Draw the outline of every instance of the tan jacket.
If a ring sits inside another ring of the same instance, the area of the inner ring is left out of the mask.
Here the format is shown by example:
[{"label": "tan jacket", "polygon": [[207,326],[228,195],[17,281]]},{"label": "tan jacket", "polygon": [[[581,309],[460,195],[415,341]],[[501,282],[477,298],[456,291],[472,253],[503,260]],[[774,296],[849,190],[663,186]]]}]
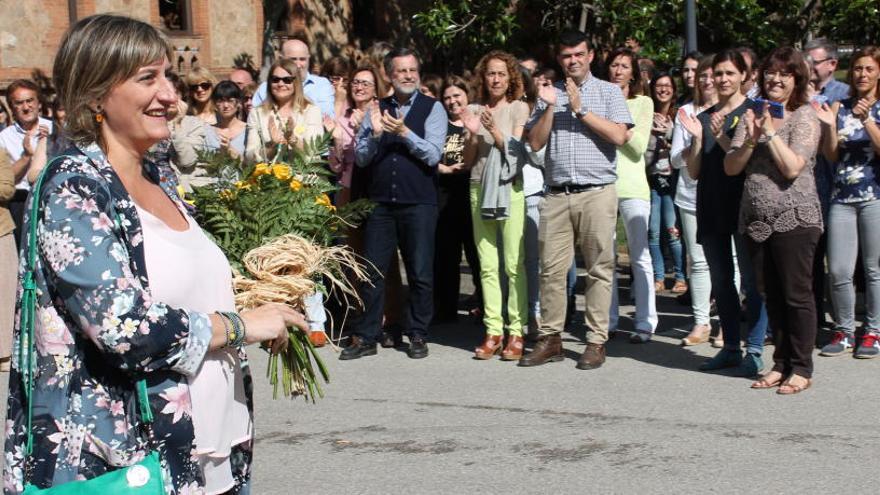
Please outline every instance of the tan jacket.
[{"label": "tan jacket", "polygon": [[[245,154],[245,160],[252,163],[269,161],[266,155],[266,144],[271,142],[269,130],[269,119],[273,118],[271,110],[267,106],[262,105],[252,109],[248,117],[247,126],[248,130]],[[323,118],[319,107],[309,103],[303,111],[294,112],[292,116],[295,127],[302,126],[303,134],[299,137],[306,141],[313,139],[322,135],[324,131],[323,124]]]},{"label": "tan jacket", "polygon": [[10,233],[14,230],[14,223],[8,208],[8,203],[13,197],[15,193],[15,183],[11,158],[5,150],[0,149],[0,237]]}]

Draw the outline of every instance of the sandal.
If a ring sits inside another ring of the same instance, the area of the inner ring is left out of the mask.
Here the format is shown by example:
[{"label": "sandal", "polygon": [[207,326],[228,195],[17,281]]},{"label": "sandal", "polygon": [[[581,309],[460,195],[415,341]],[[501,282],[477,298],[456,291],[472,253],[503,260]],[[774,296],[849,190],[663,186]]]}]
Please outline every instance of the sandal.
[{"label": "sandal", "polygon": [[[777,394],[782,395],[794,395],[804,391],[810,388],[812,384],[812,380],[809,378],[799,377],[799,375],[793,375],[783,383],[782,383],[777,391]],[[790,383],[792,377],[797,376],[800,378],[803,378],[806,382],[802,385],[795,385]]]},{"label": "sandal", "polygon": [[686,281],[682,280],[676,280],[674,285],[671,291],[674,294],[682,294],[688,291],[688,285]]},{"label": "sandal", "polygon": [[768,389],[777,387],[781,385],[783,381],[783,377],[780,372],[778,379],[772,382],[768,380],[769,375],[775,372],[771,372],[761,376],[757,381],[756,381],[751,384],[751,389]]}]

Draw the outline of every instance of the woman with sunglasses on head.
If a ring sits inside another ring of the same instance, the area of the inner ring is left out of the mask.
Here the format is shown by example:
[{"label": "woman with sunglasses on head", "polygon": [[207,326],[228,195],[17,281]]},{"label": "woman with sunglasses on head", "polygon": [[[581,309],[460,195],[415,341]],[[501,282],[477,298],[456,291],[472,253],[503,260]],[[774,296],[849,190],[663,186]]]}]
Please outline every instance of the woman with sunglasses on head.
[{"label": "woman with sunglasses on head", "polygon": [[[693,100],[683,105],[676,113],[670,153],[670,162],[672,167],[679,170],[674,203],[678,208],[687,258],[688,268],[687,273],[690,284],[691,307],[695,322],[689,333],[681,342],[684,346],[698,345],[709,341],[712,328],[710,314],[712,288],[709,267],[702,247],[697,241],[697,181],[688,175],[686,159],[693,137],[684,127],[681,115],[694,119],[696,115],[715,105],[718,99],[713,77],[712,56],[702,58],[693,70],[695,83],[693,91]],[[715,340],[717,348],[723,346],[723,339],[720,334]]]},{"label": "woman with sunglasses on head", "polygon": [[269,89],[266,101],[259,106],[252,109],[247,121],[248,131],[245,159],[250,162],[268,162],[274,160],[279,152],[295,148],[302,149],[305,143],[323,134],[324,130],[322,114],[319,107],[308,100],[304,95],[298,68],[292,60],[280,59],[270,67],[268,83]]},{"label": "woman with sunglasses on head", "polygon": [[[741,54],[734,50],[725,50],[712,57],[712,81],[718,96],[718,102],[695,117],[679,111],[679,119],[683,127],[694,138],[686,154],[687,174],[693,179],[698,179],[696,201],[697,241],[702,247],[707,260],[711,279],[711,290],[715,297],[721,324],[722,342],[718,353],[699,367],[704,371],[734,368],[733,374],[746,377],[758,376],[763,367],[762,353],[767,330],[767,316],[763,300],[757,288],[754,269],[749,259],[745,240],[738,230],[742,192],[746,174],[729,175],[725,172],[724,161],[734,131],[748,108],[748,102],[742,91],[742,84],[749,76],[749,68]],[[741,312],[740,284],[745,291],[747,312],[746,353],[744,357],[741,348],[740,316]]]},{"label": "woman with sunglasses on head", "polygon": [[[645,172],[645,153],[649,142],[654,113],[654,107],[650,98],[645,96],[638,68],[639,57],[630,48],[617,48],[610,53],[606,61],[606,70],[609,81],[619,87],[623,93],[635,126],[627,132],[628,141],[617,149],[617,179],[616,184],[620,216],[624,225],[632,272],[632,293],[635,300],[636,312],[634,322],[634,331],[630,337],[630,343],[646,343],[650,341],[658,323],[656,307],[653,268],[648,243],[648,226],[651,209],[650,190]],[[619,300],[617,286],[617,277],[615,272],[609,323],[609,332],[616,332],[619,319]]]},{"label": "woman with sunglasses on head", "polygon": [[880,47],[868,46],[855,51],[847,74],[851,93],[849,98],[829,106],[825,104],[817,109],[823,127],[822,152],[833,165],[833,180],[832,201],[828,218],[828,258],[836,331],[832,342],[824,347],[820,355],[835,356],[854,351],[855,343],[855,294],[853,279],[857,254],[860,248],[866,283],[866,311],[865,332],[854,354],[856,358],[873,358],[880,355]]},{"label": "woman with sunglasses on head", "polygon": [[225,152],[234,157],[244,157],[247,125],[238,118],[242,103],[242,93],[238,86],[231,81],[225,80],[217,84],[212,93],[212,101],[215,107],[218,120],[216,125],[206,127],[206,145],[208,149],[217,149]]},{"label": "woman with sunglasses on head", "polygon": [[[339,92],[336,101],[336,119],[324,117],[325,127],[332,135],[333,143],[328,158],[330,169],[336,174],[341,190],[336,193],[335,202],[337,206],[342,206],[352,200],[352,189],[353,175],[357,173],[355,165],[355,137],[366,113],[372,103],[377,100],[378,95],[385,93],[384,84],[377,70],[371,66],[364,66],[355,70],[345,78],[349,83],[344,92],[343,107],[340,107]],[[331,78],[331,82],[335,85],[335,81]]]},{"label": "woman with sunglasses on head", "polygon": [[197,66],[186,75],[185,82],[189,91],[189,102],[188,115],[196,116],[209,125],[216,125],[216,116],[212,98],[213,89],[217,82],[216,78],[206,69]]},{"label": "woman with sunglasses on head", "polygon": [[651,191],[651,213],[649,227],[649,247],[654,269],[655,292],[665,291],[665,261],[660,241],[664,239],[672,258],[675,281],[672,292],[676,294],[684,294],[688,289],[684,271],[680,233],[677,226],[677,217],[673,200],[678,179],[678,170],[673,168],[670,161],[670,153],[676,108],[674,104],[676,89],[675,80],[667,73],[659,73],[650,83],[651,98],[654,102],[654,118],[647,150],[645,154],[646,171]]},{"label": "woman with sunglasses on head", "polygon": [[813,255],[823,228],[823,219],[813,171],[821,131],[817,114],[808,99],[807,90],[810,74],[799,50],[783,46],[772,51],[759,67],[757,85],[760,97],[767,101],[751,104],[738,125],[724,163],[725,172],[732,177],[746,173],[738,224],[757,275],[758,286],[764,295],[775,347],[773,369],[751,385],[756,389],[778,388],[777,393],[784,395],[796,394],[810,387],[813,373],[812,355],[817,329],[812,284]]},{"label": "woman with sunglasses on head", "polygon": [[[15,327],[23,358],[12,363],[6,442],[5,492],[19,494],[26,483],[41,489],[84,481],[79,491],[91,493],[102,483],[106,493],[117,493],[106,479],[92,485],[93,478],[115,471],[133,486],[149,482],[177,493],[249,493],[253,436],[252,398],[242,345],[265,342],[277,352],[288,343],[288,326],[307,327],[303,316],[285,305],[268,305],[239,314],[235,312],[230,265],[221,251],[200,229],[175,192],[169,170],[148,159],[147,149],[169,136],[168,110],[177,104],[176,93],[166,75],[171,69],[172,46],[160,31],[148,24],[122,16],[100,15],[80,19],[63,38],[53,66],[54,84],[67,112],[67,131],[76,145],[47,166],[32,198],[36,207],[26,213],[25,246],[29,261],[21,264],[20,278],[34,283],[19,285],[21,315],[35,311],[32,326],[22,317]],[[153,418],[151,435],[145,427],[151,414]],[[63,492],[78,491],[70,484]]]}]

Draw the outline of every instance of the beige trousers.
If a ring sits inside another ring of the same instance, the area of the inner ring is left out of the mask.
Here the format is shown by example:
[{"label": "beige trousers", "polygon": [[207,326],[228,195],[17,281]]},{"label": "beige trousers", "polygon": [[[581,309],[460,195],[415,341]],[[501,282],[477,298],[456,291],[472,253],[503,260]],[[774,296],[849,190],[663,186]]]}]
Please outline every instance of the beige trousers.
[{"label": "beige trousers", "polygon": [[586,339],[589,343],[604,344],[608,337],[609,312],[614,268],[614,234],[617,218],[617,194],[614,184],[600,188],[573,194],[551,193],[546,196],[540,207],[539,246],[541,260],[540,299],[542,318],[541,335],[559,334],[564,326],[567,300],[566,293],[566,274],[572,264],[575,243],[580,246],[586,269],[586,280],[585,295],[586,305],[585,318],[587,329]]}]

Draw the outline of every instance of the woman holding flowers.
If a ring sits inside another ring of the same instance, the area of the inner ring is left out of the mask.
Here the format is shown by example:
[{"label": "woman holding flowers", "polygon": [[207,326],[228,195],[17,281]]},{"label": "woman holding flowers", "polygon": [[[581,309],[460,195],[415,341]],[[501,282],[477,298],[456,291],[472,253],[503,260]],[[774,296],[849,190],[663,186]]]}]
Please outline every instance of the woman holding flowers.
[{"label": "woman holding flowers", "polygon": [[269,72],[269,89],[266,101],[261,105],[250,112],[247,123],[248,132],[245,153],[245,159],[250,162],[267,162],[279,159],[278,153],[294,147],[302,149],[305,142],[322,135],[324,131],[321,109],[305,98],[299,73],[294,61],[282,59],[273,64]]},{"label": "woman holding flowers", "polygon": [[849,70],[850,98],[830,106],[824,105],[817,111],[823,127],[822,152],[834,166],[834,185],[828,223],[828,253],[836,331],[832,342],[822,348],[821,356],[835,356],[852,352],[855,346],[855,293],[853,278],[859,246],[866,279],[866,313],[865,332],[854,354],[856,358],[872,358],[880,356],[880,47],[869,46],[854,52]]},{"label": "woman holding flowers", "polygon": [[[524,242],[525,214],[525,199],[522,188],[521,164],[516,159],[517,155],[522,156],[518,148],[529,112],[528,106],[522,99],[524,85],[516,58],[505,52],[492,50],[479,61],[475,70],[478,105],[472,105],[460,116],[468,134],[464,155],[476,156],[470,165],[470,196],[474,235],[479,260],[484,306],[485,341],[474,350],[476,359],[489,359],[500,352],[502,360],[518,360],[522,357],[523,341],[522,330],[526,322],[527,306]],[[502,311],[504,302],[500,276],[500,256],[503,251],[507,286],[507,325],[504,320]],[[508,332],[508,342],[502,351],[505,326]]]},{"label": "woman holding flowers", "polygon": [[[149,148],[170,135],[166,119],[178,98],[167,76],[173,51],[165,36],[148,24],[122,16],[100,15],[80,19],[63,38],[53,69],[58,96],[68,112],[67,130],[77,146],[47,165],[36,189],[37,216],[26,214],[25,247],[34,243],[35,326],[33,344],[22,338],[22,321],[16,322],[15,341],[36,347],[24,362],[16,352],[10,375],[4,482],[6,493],[21,493],[26,482],[43,489],[97,476],[138,462],[154,447],[164,461],[165,481],[178,493],[246,493],[249,489],[251,449],[253,434],[250,377],[242,363],[242,345],[266,341],[276,352],[288,344],[288,326],[306,327],[303,316],[285,305],[272,304],[239,314],[234,312],[231,271],[226,258],[189,215],[174,190],[170,170],[144,158]],[[146,380],[154,434],[162,443],[152,447],[142,433],[135,381]],[[25,456],[29,430],[33,433],[33,454]],[[28,272],[23,262],[20,279]]]}]

